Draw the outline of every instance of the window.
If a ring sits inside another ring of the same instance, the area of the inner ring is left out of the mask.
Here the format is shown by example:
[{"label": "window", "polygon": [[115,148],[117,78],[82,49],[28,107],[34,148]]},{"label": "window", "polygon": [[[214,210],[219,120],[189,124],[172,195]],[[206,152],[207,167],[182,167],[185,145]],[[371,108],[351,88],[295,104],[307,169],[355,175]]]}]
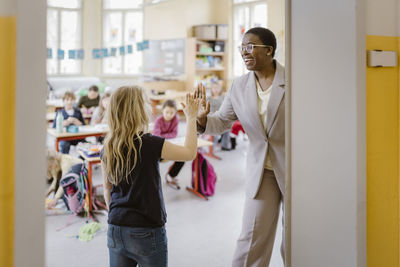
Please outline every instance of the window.
[{"label": "window", "polygon": [[246,69],[240,54],[236,48],[240,45],[244,33],[249,29],[253,27],[268,27],[267,22],[267,5],[266,1],[244,0],[233,0],[234,10],[233,8],[234,16],[234,22],[233,37],[234,41],[233,58],[233,73],[235,77],[242,75],[246,72]]},{"label": "window", "polygon": [[51,56],[47,60],[47,74],[51,75],[64,74],[77,74],[81,73],[82,64],[81,60],[78,60],[69,55],[69,50],[73,51],[82,48],[81,27],[81,0],[48,0],[47,17],[47,45],[48,49],[51,49]]},{"label": "window", "polygon": [[[143,0],[104,0],[103,11],[103,47],[108,49],[113,48],[117,50],[118,52],[103,58],[102,63],[103,73],[106,74],[117,75],[138,74],[142,71],[143,57],[142,53],[137,51],[136,44],[137,42],[141,42],[143,38]],[[122,55],[120,48],[125,49]]]}]

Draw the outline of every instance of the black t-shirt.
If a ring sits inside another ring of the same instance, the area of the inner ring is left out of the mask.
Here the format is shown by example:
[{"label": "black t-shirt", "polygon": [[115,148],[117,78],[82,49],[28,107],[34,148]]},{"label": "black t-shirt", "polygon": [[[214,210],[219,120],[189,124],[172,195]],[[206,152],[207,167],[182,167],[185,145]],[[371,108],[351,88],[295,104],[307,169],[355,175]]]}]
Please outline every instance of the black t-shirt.
[{"label": "black t-shirt", "polygon": [[[164,138],[145,133],[142,137],[142,145],[136,165],[128,178],[129,184],[124,177],[121,183],[116,186],[112,186],[111,192],[110,211],[109,209],[108,223],[113,225],[133,227],[148,227],[153,228],[163,226],[166,222],[166,214],[161,184],[159,169],[159,162],[161,157],[161,153],[164,142]],[[139,142],[135,139],[135,144],[138,149]]]},{"label": "black t-shirt", "polygon": [[95,107],[99,105],[100,98],[99,94],[96,98],[92,99],[91,99],[86,95],[80,98],[77,105],[78,108],[82,108],[82,106],[85,106],[87,108]]}]

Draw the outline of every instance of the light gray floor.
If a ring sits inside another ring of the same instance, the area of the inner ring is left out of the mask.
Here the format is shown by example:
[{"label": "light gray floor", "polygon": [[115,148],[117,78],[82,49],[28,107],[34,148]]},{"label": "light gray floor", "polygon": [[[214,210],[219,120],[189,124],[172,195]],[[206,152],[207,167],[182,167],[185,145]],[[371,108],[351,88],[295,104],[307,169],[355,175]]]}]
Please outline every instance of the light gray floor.
[{"label": "light gray floor", "polygon": [[[245,159],[248,142],[240,135],[237,149],[229,152],[216,150],[216,154],[222,157],[222,161],[208,158],[213,165],[218,177],[215,195],[206,202],[183,188],[190,185],[191,173],[191,163],[186,163],[178,177],[181,183],[182,189],[178,191],[166,186],[163,180],[163,189],[168,217],[167,226],[169,267],[218,267],[231,266],[231,261],[235,247],[236,240],[241,228],[241,217],[244,200]],[[93,266],[99,267],[108,266],[108,252],[106,244],[106,234],[107,224],[105,215],[99,214],[97,216],[103,227],[90,242],[82,242],[75,238],[79,229],[86,221],[81,218],[76,218],[73,224],[57,233],[56,229],[63,226],[70,215],[46,216],[46,263],[48,267]],[[270,267],[279,267],[283,266],[279,250],[281,241],[282,229],[281,220],[279,218],[275,244]],[[94,184],[101,184],[101,172],[98,167],[94,172]],[[171,163],[161,163],[160,168],[161,175],[165,174]],[[49,139],[49,144],[53,143]]]}]

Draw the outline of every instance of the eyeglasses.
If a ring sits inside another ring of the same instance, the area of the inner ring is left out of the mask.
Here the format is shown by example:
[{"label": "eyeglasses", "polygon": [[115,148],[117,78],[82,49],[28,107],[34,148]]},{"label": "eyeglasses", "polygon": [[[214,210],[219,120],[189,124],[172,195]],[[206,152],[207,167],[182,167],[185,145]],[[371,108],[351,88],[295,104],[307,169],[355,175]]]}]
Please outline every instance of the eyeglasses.
[{"label": "eyeglasses", "polygon": [[246,45],[240,45],[238,48],[240,53],[243,53],[245,51],[248,53],[252,53],[255,46],[256,47],[271,47],[273,46],[264,45],[248,44]]}]

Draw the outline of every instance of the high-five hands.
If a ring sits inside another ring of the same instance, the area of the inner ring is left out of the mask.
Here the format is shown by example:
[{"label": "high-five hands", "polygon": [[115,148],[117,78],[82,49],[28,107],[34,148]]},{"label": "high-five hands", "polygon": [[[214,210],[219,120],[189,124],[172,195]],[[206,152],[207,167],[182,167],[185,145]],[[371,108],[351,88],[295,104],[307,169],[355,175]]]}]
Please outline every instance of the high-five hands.
[{"label": "high-five hands", "polygon": [[200,100],[195,98],[193,94],[187,93],[186,96],[186,103],[181,103],[184,109],[183,110],[187,118],[196,118],[198,113]]},{"label": "high-five hands", "polygon": [[210,109],[210,102],[206,100],[206,90],[203,84],[201,83],[199,83],[197,88],[194,93],[194,98],[199,100],[200,101],[200,105],[197,116],[197,121],[200,125],[200,126],[204,127],[206,126],[207,118],[208,113],[209,115]]}]

